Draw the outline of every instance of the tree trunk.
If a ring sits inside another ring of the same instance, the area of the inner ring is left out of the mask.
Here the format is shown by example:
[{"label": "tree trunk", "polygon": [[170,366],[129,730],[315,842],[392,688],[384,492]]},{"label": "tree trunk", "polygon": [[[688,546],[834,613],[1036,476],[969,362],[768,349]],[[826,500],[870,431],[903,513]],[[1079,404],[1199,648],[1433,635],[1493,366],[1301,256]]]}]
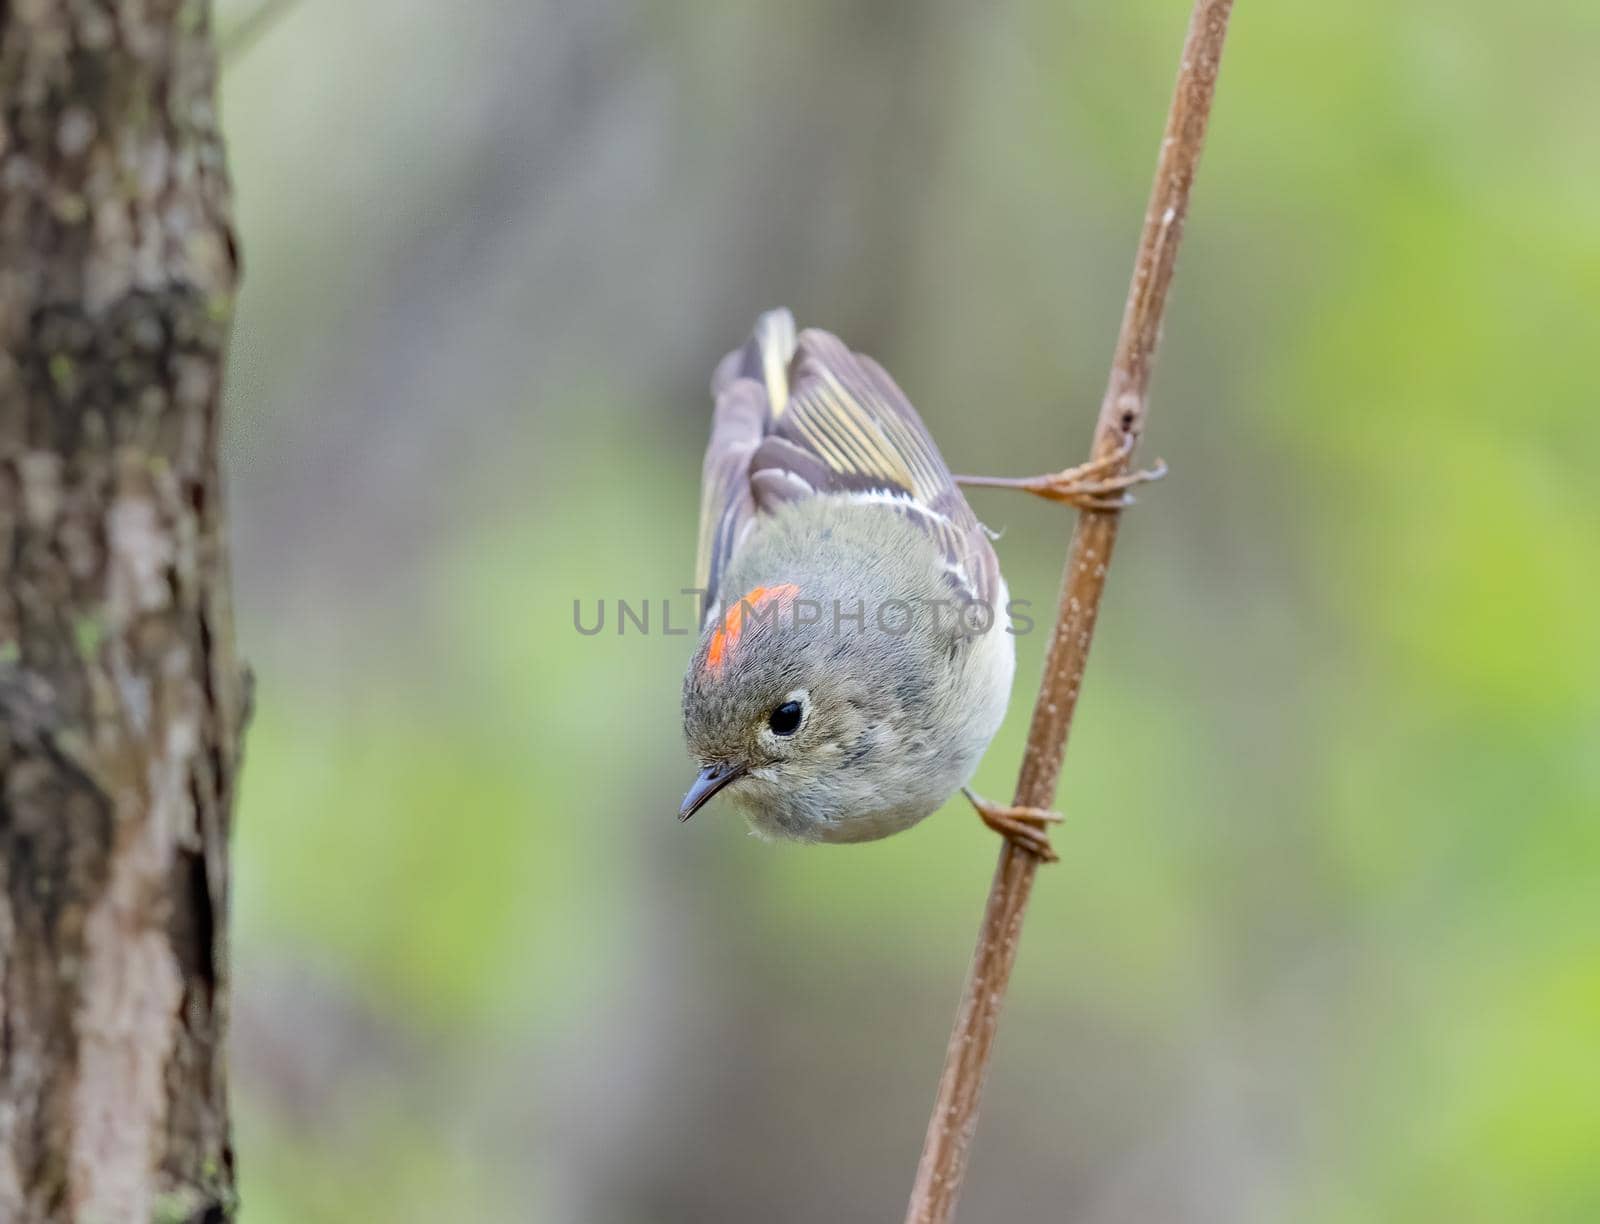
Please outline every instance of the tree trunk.
[{"label": "tree trunk", "polygon": [[209,7],[203,0],[0,0],[0,1221],[227,1221],[235,1203],[222,1045],[227,1015],[227,848],[246,687],[233,647],[217,455],[223,355],[238,274],[218,118]]}]

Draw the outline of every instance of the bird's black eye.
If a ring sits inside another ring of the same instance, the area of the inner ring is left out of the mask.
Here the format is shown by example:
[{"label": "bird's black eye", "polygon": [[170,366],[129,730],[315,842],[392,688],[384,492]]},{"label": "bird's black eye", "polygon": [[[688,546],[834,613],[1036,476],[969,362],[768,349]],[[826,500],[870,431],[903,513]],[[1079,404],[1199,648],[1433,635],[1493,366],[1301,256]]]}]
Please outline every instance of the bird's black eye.
[{"label": "bird's black eye", "polygon": [[787,701],[774,709],[769,716],[769,726],[772,732],[780,736],[791,736],[798,728],[802,719],[803,707],[799,701]]}]

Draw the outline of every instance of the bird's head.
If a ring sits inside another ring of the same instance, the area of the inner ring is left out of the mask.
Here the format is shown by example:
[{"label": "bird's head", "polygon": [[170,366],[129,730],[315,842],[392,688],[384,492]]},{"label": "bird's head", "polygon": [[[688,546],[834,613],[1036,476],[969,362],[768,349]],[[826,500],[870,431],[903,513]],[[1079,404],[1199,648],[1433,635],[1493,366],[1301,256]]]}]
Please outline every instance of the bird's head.
[{"label": "bird's head", "polygon": [[755,587],[710,621],[686,676],[683,699],[685,734],[690,750],[703,766],[682,802],[679,819],[686,820],[725,788],[743,808],[760,807],[781,798],[788,807],[804,801],[825,802],[836,772],[860,764],[874,749],[891,707],[908,694],[876,691],[889,668],[883,647],[845,626],[842,633],[820,601],[807,599],[796,584],[778,583]]}]

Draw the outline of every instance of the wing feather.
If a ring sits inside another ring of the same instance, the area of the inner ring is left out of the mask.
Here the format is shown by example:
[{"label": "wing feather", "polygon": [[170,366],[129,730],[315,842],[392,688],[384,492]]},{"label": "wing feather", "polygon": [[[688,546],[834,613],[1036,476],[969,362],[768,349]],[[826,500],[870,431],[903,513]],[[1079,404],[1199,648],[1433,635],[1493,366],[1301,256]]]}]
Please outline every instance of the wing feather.
[{"label": "wing feather", "polygon": [[835,335],[813,328],[796,335],[793,318],[786,310],[763,314],[749,342],[723,360],[712,383],[718,400],[707,458],[702,510],[700,585],[712,591],[707,611],[714,611],[717,580],[756,516],[802,497],[838,494],[898,511],[928,533],[942,555],[953,586],[962,597],[994,604],[1001,586],[998,565],[986,532],[971,510],[914,407],[886,371],[872,359],[850,351]]},{"label": "wing feather", "polygon": [[789,392],[788,369],[796,343],[793,317],[784,309],[762,315],[750,340],[721,360],[711,380],[715,403],[711,435],[704,460],[695,586],[704,593],[702,623],[715,614],[722,572],[753,523],[756,510],[755,489],[751,480],[751,461],[770,430],[774,416],[786,406]]}]

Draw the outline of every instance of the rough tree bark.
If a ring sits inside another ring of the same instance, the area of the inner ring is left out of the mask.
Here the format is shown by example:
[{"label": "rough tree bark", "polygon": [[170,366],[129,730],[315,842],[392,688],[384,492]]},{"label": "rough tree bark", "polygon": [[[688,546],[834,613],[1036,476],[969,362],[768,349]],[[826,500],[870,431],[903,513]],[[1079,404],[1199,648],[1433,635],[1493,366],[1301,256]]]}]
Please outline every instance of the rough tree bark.
[{"label": "rough tree bark", "polygon": [[227,1008],[227,846],[247,687],[233,651],[217,455],[222,362],[238,274],[216,101],[209,5],[202,0],[0,0],[0,1221],[224,1221],[233,1215],[234,1192],[223,1055]]}]

